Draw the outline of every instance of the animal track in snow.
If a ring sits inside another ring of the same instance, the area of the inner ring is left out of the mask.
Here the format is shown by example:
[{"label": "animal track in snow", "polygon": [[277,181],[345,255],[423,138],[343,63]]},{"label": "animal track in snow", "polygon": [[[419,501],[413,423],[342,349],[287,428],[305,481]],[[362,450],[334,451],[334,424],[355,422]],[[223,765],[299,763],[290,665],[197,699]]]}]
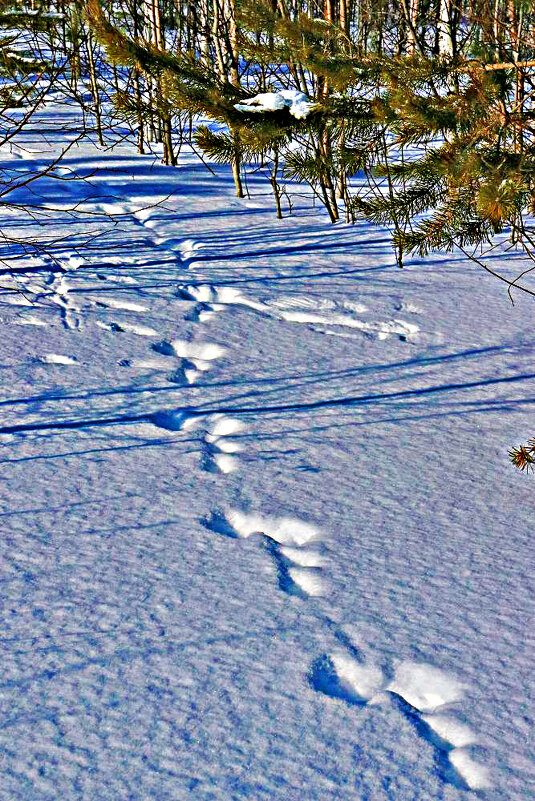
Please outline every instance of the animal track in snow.
[{"label": "animal track in snow", "polygon": [[[174,242],[170,244],[171,249],[178,250],[182,262],[191,262],[199,250],[203,247],[202,243],[191,239],[187,239],[176,243]],[[159,240],[164,244],[166,240]]]},{"label": "animal track in snow", "polygon": [[201,423],[201,417],[197,414],[192,413],[187,409],[177,409],[175,410],[164,410],[154,413],[149,420],[156,426],[171,431],[191,430],[197,428]]},{"label": "animal track in snow", "polygon": [[194,257],[204,244],[189,238],[183,240],[168,236],[165,219],[154,211],[156,204],[148,208],[136,208],[131,205],[123,206],[123,212],[132,215],[135,221],[147,231],[153,244],[163,251],[167,251],[176,261],[177,253],[183,269],[187,269],[192,265]]},{"label": "animal track in snow", "polygon": [[[192,430],[202,428],[208,421],[208,427],[204,434],[203,440],[201,465],[202,469],[211,472],[231,473],[238,469],[239,463],[238,455],[243,449],[243,445],[231,437],[246,428],[244,424],[239,420],[222,415],[205,416],[186,409],[160,411],[152,415],[151,420],[154,425],[171,431]],[[239,536],[236,532],[234,536]]]},{"label": "animal track in snow", "polygon": [[153,329],[147,326],[137,325],[121,321],[120,323],[114,322],[108,323],[97,320],[96,325],[101,328],[110,331],[131,333],[140,336],[150,337],[157,336],[157,332]]},{"label": "animal track in snow", "polygon": [[81,310],[72,300],[69,294],[70,286],[64,274],[54,275],[49,285],[52,294],[47,297],[56,305],[60,307],[62,321],[65,328],[77,330],[82,328]]},{"label": "animal track in snow", "polygon": [[227,349],[217,343],[209,342],[197,342],[178,339],[171,341],[163,341],[152,346],[155,351],[164,355],[175,356],[189,359],[193,362],[201,362],[204,364],[212,361],[224,355]]},{"label": "animal track in snow", "polygon": [[[357,706],[381,706],[389,701],[414,727],[417,733],[434,748],[438,770],[444,780],[472,790],[484,789],[489,783],[487,770],[474,759],[471,749],[477,741],[476,734],[450,709],[462,699],[464,688],[458,680],[431,665],[403,661],[395,668],[393,680],[389,682],[381,667],[370,660],[364,660],[342,631],[337,638],[347,646],[346,651],[337,650],[319,657],[310,668],[309,681],[314,690]],[[321,537],[319,530],[310,523],[289,517],[269,517],[231,509],[215,512],[201,521],[209,531],[235,539],[256,538],[270,556],[276,572],[278,588],[289,595],[305,599],[329,594],[323,573],[326,561],[319,545]],[[376,335],[381,340],[395,333],[405,340],[418,333],[419,327],[401,320],[364,321],[356,317],[368,310],[360,303],[348,301],[342,303],[300,295],[264,301],[251,300],[232,288],[207,285],[185,285],[178,290],[178,297],[196,304],[186,318],[203,323],[227,306],[242,305],[290,322],[343,326]],[[237,454],[242,450],[241,444],[232,437],[244,429],[242,421],[222,415],[211,415],[204,438],[202,468],[211,472],[231,473],[239,466]],[[182,360],[173,380],[191,382],[207,364],[225,353],[225,349],[215,343],[202,343],[175,340],[158,343],[152,348],[163,355],[177,357]],[[174,430],[196,427],[200,421],[188,417],[187,409],[154,418],[155,423]]]},{"label": "animal track in snow", "polygon": [[460,701],[464,695],[465,686],[455,678],[435,667],[430,665],[407,661],[399,664],[396,669],[393,681],[385,689],[399,699],[401,711],[415,726],[419,734],[435,746],[439,764],[445,768],[446,778],[456,781],[456,774],[468,788],[474,790],[481,789],[489,785],[488,770],[473,759],[469,747],[477,742],[477,738],[470,728],[448,713],[451,706]]},{"label": "animal track in snow", "polygon": [[215,415],[211,417],[208,432],[205,436],[205,442],[202,463],[203,469],[212,472],[218,471],[226,474],[237,470],[239,466],[239,460],[236,455],[243,450],[241,443],[231,439],[231,436],[244,430],[245,425],[242,421],[222,415]]},{"label": "animal track in snow", "polygon": [[192,342],[178,339],[171,341],[163,340],[152,345],[152,349],[159,354],[180,359],[178,368],[169,378],[171,382],[180,384],[184,383],[191,384],[195,382],[201,373],[210,369],[213,361],[226,353],[227,349],[216,343],[208,342]]},{"label": "animal track in snow", "polygon": [[365,312],[367,308],[361,304],[346,301],[339,303],[325,299],[308,298],[307,296],[290,296],[273,299],[266,304],[270,310],[271,314],[289,322],[347,327],[367,333],[376,335],[379,339],[384,339],[391,335],[396,334],[408,337],[415,334],[419,331],[419,326],[400,320],[376,321],[372,320],[365,321],[358,318],[354,314]]},{"label": "animal track in snow", "polygon": [[148,307],[138,303],[121,299],[107,298],[103,300],[100,299],[94,303],[99,307],[110,308],[120,310],[138,312],[148,312]]},{"label": "animal track in snow", "polygon": [[287,517],[277,518],[248,514],[235,510],[229,510],[223,513],[217,511],[202,522],[205,527],[214,532],[228,537],[246,539],[257,535],[273,560],[276,569],[279,588],[288,594],[304,598],[327,595],[328,589],[323,577],[323,568],[325,561],[318,549],[310,549],[309,546],[314,543],[319,544],[321,534],[314,525],[296,518]]},{"label": "animal track in snow", "polygon": [[367,307],[360,302],[347,300],[339,302],[325,298],[300,294],[281,296],[259,300],[248,297],[232,287],[217,287],[209,284],[193,285],[186,284],[178,288],[177,295],[180,299],[196,301],[197,305],[187,318],[203,322],[225,307],[235,305],[247,307],[281,320],[304,324],[320,324],[328,326],[351,328],[384,340],[391,335],[397,335],[406,340],[416,335],[419,331],[419,326],[403,320],[363,320],[356,316],[368,311]]},{"label": "animal track in snow", "polygon": [[363,662],[357,648],[351,648],[352,653],[335,652],[323,655],[313,663],[308,678],[313,689],[331,697],[341,699],[350,704],[363,705],[380,705],[390,697],[394,700],[398,709],[415,728],[418,734],[435,748],[437,764],[442,777],[446,780],[472,790],[483,789],[489,785],[488,771],[473,758],[469,748],[477,743],[477,737],[471,729],[450,711],[463,697],[465,686],[454,677],[431,665],[408,661],[400,662],[395,669],[393,681],[387,682],[381,669],[377,666]]},{"label": "animal track in snow", "polygon": [[152,208],[144,209],[130,209],[128,210],[137,221],[142,226],[150,231],[151,238],[155,245],[175,253],[178,252],[182,264],[187,268],[199,249],[203,248],[203,243],[194,240],[190,238],[182,240],[178,240],[164,236],[159,235],[158,230],[162,226],[162,218],[154,214]]},{"label": "animal track in snow", "polygon": [[314,525],[296,518],[288,517],[275,518],[246,513],[235,510],[230,510],[227,515],[228,521],[239,537],[247,538],[256,533],[266,534],[281,545],[290,545],[301,547],[309,543],[320,539],[320,532]]},{"label": "animal track in snow", "polygon": [[203,302],[196,305],[193,310],[187,313],[184,317],[185,320],[189,321],[202,323],[207,321],[215,316],[217,312],[222,310],[225,308],[220,304],[208,304]]},{"label": "animal track in snow", "polygon": [[191,301],[197,304],[192,310],[186,314],[185,319],[197,322],[205,322],[216,315],[216,313],[224,310],[227,306],[239,303],[242,296],[240,292],[230,287],[217,287],[206,284],[199,285],[184,285],[179,288],[176,293],[178,298]]},{"label": "animal track in snow", "polygon": [[338,698],[352,704],[363,705],[367,703],[375,703],[384,684],[384,678],[381,669],[375,665],[368,666],[361,663],[351,655],[340,652],[335,652],[331,654],[325,654],[316,660],[313,664],[310,671],[310,683],[314,690],[334,698]]},{"label": "animal track in snow", "polygon": [[45,364],[56,365],[62,365],[67,366],[74,365],[78,364],[78,360],[74,357],[61,354],[48,353],[40,357],[40,361]]}]

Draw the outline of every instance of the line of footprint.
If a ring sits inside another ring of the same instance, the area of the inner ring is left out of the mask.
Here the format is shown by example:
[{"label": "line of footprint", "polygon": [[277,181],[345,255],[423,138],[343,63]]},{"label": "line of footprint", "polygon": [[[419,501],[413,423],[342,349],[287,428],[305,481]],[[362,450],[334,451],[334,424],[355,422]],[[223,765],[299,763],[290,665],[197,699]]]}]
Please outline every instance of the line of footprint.
[{"label": "line of footprint", "polygon": [[[459,705],[466,687],[453,676],[429,664],[406,661],[391,666],[389,679],[384,670],[372,660],[365,659],[358,645],[346,631],[325,615],[320,617],[333,631],[343,648],[319,656],[310,667],[308,681],[312,689],[327,696],[355,706],[394,707],[434,749],[436,766],[443,780],[474,792],[489,787],[488,770],[474,759],[472,752],[478,741],[477,736],[462,719],[462,710]],[[279,590],[305,600],[329,595],[329,584],[325,577],[327,551],[319,528],[308,522],[291,517],[274,518],[232,509],[216,510],[200,522],[210,531],[226,537],[246,539],[255,538],[273,559]],[[375,332],[380,339],[393,333],[405,338],[415,334],[419,327],[402,321],[361,324],[351,313],[344,316],[332,305],[318,313],[308,308],[311,299],[293,297],[291,308],[279,302],[278,308],[247,298],[234,288],[186,284],[178,288],[177,296],[196,304],[185,317],[203,324],[230,305],[245,305],[279,318],[301,322],[331,322]],[[231,472],[237,465],[227,470],[219,459],[232,458],[232,447],[225,445],[226,437],[244,429],[240,421],[222,416],[212,422],[210,432],[206,436],[206,463],[211,470],[214,461],[220,472]],[[200,346],[173,344],[174,355],[193,361],[193,367],[182,365],[183,378],[190,384],[197,376],[187,373],[188,369],[200,369],[194,357],[214,358],[220,354],[205,348],[214,347],[204,343],[202,352],[192,350]],[[355,307],[345,312],[362,312],[364,307]],[[183,418],[179,425],[187,427],[188,423]]]},{"label": "line of footprint", "polygon": [[394,335],[403,341],[409,341],[419,334],[419,325],[398,319],[388,320],[362,320],[358,315],[368,310],[363,303],[347,300],[339,303],[333,300],[300,294],[294,294],[270,300],[259,300],[245,295],[233,287],[204,284],[183,284],[178,287],[177,295],[180,299],[192,301],[196,304],[186,319],[204,323],[215,315],[231,306],[240,306],[249,308],[276,319],[302,324],[326,326],[332,334],[331,327],[352,329],[381,340]]},{"label": "line of footprint", "polygon": [[[478,738],[462,719],[460,704],[466,687],[454,677],[431,665],[406,660],[392,666],[389,677],[381,667],[365,657],[356,641],[326,615],[320,614],[318,619],[331,629],[342,647],[321,655],[312,662],[307,677],[309,685],[314,691],[356,707],[368,706],[378,708],[393,706],[412,724],[419,735],[434,747],[437,769],[444,780],[475,791],[489,786],[488,771],[474,759],[472,751]],[[329,583],[325,576],[328,552],[319,529],[311,523],[291,517],[269,517],[233,509],[214,511],[201,522],[211,532],[238,539],[255,538],[272,559],[280,591],[305,601],[312,599],[317,603],[329,595]],[[250,298],[231,287],[217,287],[207,284],[184,284],[178,288],[177,297],[195,304],[185,318],[203,324],[230,306],[245,306],[278,319],[299,323],[332,325],[355,329],[382,339],[394,334],[406,340],[418,333],[418,326],[401,320],[363,322],[356,316],[367,310],[362,304],[346,302],[340,304],[303,295],[293,295],[270,302]],[[226,474],[238,471],[243,446],[238,437],[246,429],[243,421],[224,415],[203,416],[180,411],[163,411],[153,416],[155,425],[172,430],[203,429],[201,468]],[[227,350],[216,343],[177,339],[152,343],[152,350],[161,356],[176,359],[177,365],[169,380],[192,386]],[[50,279],[51,301],[60,306],[64,327],[78,329],[80,325],[79,309],[70,301],[68,280],[61,274]],[[153,337],[154,329],[122,323],[102,323],[102,327]],[[200,245],[189,241],[180,243],[181,260],[186,268]],[[54,353],[43,359],[50,364],[71,364],[76,361]],[[138,312],[146,309],[109,301],[96,304]],[[165,239],[155,243],[163,246]]]},{"label": "line of footprint", "polygon": [[437,772],[445,781],[469,790],[481,790],[489,786],[489,771],[475,759],[472,752],[478,741],[478,737],[462,719],[460,704],[466,687],[453,676],[429,664],[407,661],[401,661],[393,667],[393,679],[389,680],[382,669],[371,661],[364,659],[357,645],[350,643],[349,648],[322,655],[312,665],[309,676],[311,685],[315,690],[333,698],[341,699],[347,703],[358,706],[394,707],[411,723],[418,735],[433,747]]},{"label": "line of footprint", "polygon": [[[429,664],[401,660],[388,671],[394,677],[389,679],[385,671],[371,659],[366,659],[357,642],[327,615],[320,613],[318,617],[330,629],[343,647],[321,655],[313,661],[307,677],[309,685],[314,691],[357,707],[395,708],[413,726],[418,735],[433,747],[437,771],[444,781],[475,792],[489,786],[488,770],[474,758],[472,752],[479,738],[462,719],[462,709],[459,704],[466,688],[457,678]],[[262,516],[233,509],[224,511],[216,510],[201,521],[205,528],[217,534],[232,538],[257,539],[273,559],[279,588],[286,593],[304,599],[326,597],[329,593],[329,584],[325,578],[326,550],[320,530],[308,522],[288,517],[279,518]]]},{"label": "line of footprint", "polygon": [[[444,780],[472,790],[483,789],[489,785],[488,771],[473,758],[472,749],[477,743],[477,735],[462,721],[459,707],[465,688],[457,679],[431,665],[406,661],[393,666],[390,680],[381,667],[364,657],[357,643],[325,614],[318,617],[332,629],[342,648],[320,655],[311,665],[308,675],[309,686],[315,691],[354,706],[384,707],[392,704],[414,727],[418,734],[434,747],[437,769]],[[311,523],[290,517],[268,517],[235,510],[214,511],[201,522],[212,532],[232,538],[256,538],[273,560],[279,590],[306,601],[329,596],[329,584],[325,577],[328,553],[319,529]],[[417,332],[419,327],[400,321],[362,323],[354,315],[366,310],[361,304],[345,305],[343,309],[327,300],[319,311],[317,299],[300,296],[283,298],[272,304],[247,298],[234,288],[184,284],[177,292],[179,298],[195,304],[185,319],[205,323],[229,306],[242,305],[277,318],[294,322],[323,323],[348,326],[384,338],[392,333],[406,339]],[[173,430],[202,429],[201,468],[226,474],[238,471],[243,447],[238,435],[243,434],[245,426],[241,420],[224,415],[201,416],[180,410],[158,412],[152,419],[157,426]],[[152,343],[151,349],[161,356],[176,360],[177,365],[169,379],[179,384],[193,385],[227,350],[217,343],[177,339]],[[61,274],[51,280],[52,299],[60,308],[65,328],[80,328],[79,308],[70,303],[68,280]],[[102,323],[102,327],[148,336],[157,334],[152,328],[122,323]],[[104,301],[95,305],[140,312],[146,309],[126,302]],[[51,364],[73,364],[75,359],[49,353],[43,360]],[[190,243],[191,256],[196,252],[195,243]]]},{"label": "line of footprint", "polygon": [[[153,416],[153,422],[160,427],[170,430],[202,430],[201,468],[206,471],[226,474],[236,471],[240,465],[239,455],[243,450],[243,444],[235,437],[245,431],[245,424],[240,420],[223,414],[201,415],[189,414],[181,410],[164,410]],[[177,366],[168,378],[179,385],[193,385],[207,371],[211,369],[215,361],[224,355],[227,349],[216,343],[178,339],[154,342],[151,349],[160,355],[176,360]]]},{"label": "line of footprint", "polygon": [[[315,691],[356,706],[381,706],[393,704],[423,738],[434,746],[438,770],[444,779],[473,790],[488,786],[487,770],[474,760],[470,750],[478,738],[459,717],[458,705],[465,689],[456,679],[431,665],[404,661],[393,668],[393,679],[389,681],[379,666],[363,658],[360,651],[343,630],[334,626],[336,637],[345,647],[319,656],[310,667],[307,681]],[[201,522],[212,532],[235,538],[257,538],[273,560],[279,588],[286,593],[304,600],[328,595],[329,590],[325,575],[327,560],[319,529],[309,523],[293,518],[270,518],[235,510],[214,512]],[[278,319],[299,323],[336,325],[354,328],[382,339],[394,334],[405,340],[418,333],[418,327],[405,321],[363,322],[354,315],[367,311],[362,304],[338,304],[301,295],[278,299],[271,303],[248,298],[233,287],[185,284],[178,288],[177,297],[195,304],[185,319],[206,323],[216,314],[234,305],[245,306]],[[156,425],[173,430],[204,428],[201,468],[230,474],[239,468],[239,454],[244,446],[234,437],[245,429],[243,421],[223,415],[205,417],[164,411],[154,416]],[[169,378],[176,383],[191,385],[225,353],[225,348],[215,343],[178,340],[155,342],[151,348],[160,355],[177,359],[178,365]],[[80,328],[79,310],[70,302],[68,280],[61,274],[51,279],[52,301],[60,307],[63,324],[68,328]],[[102,323],[102,327],[148,336],[157,334],[152,328],[121,323]],[[97,305],[138,312],[146,309],[109,301]],[[192,260],[198,247],[188,240],[188,252],[181,253],[182,262]],[[75,361],[50,353],[46,363],[67,364]],[[325,615],[325,624],[333,627],[332,621]]]},{"label": "line of footprint", "polygon": [[[317,692],[356,706],[370,705],[379,708],[390,702],[413,724],[418,734],[435,747],[437,767],[444,779],[475,791],[488,786],[487,770],[473,759],[470,749],[477,741],[475,734],[460,719],[457,707],[465,687],[453,677],[431,665],[404,661],[393,668],[393,679],[389,681],[380,667],[364,659],[356,646],[342,629],[336,627],[328,616],[323,616],[325,624],[334,629],[335,636],[345,648],[321,655],[311,665],[308,676],[309,685]],[[308,522],[288,517],[279,518],[267,517],[236,510],[216,510],[200,522],[213,533],[234,538],[256,538],[272,558],[281,591],[304,600],[329,595],[329,586],[325,578],[326,554],[320,531]],[[177,297],[195,304],[185,319],[205,324],[216,314],[233,305],[246,306],[279,319],[303,323],[321,323],[355,328],[383,339],[394,333],[405,340],[418,332],[418,327],[405,321],[363,322],[354,316],[366,309],[360,304],[344,304],[343,312],[333,303],[326,301],[318,313],[316,299],[300,296],[280,299],[273,304],[247,298],[234,288],[185,284],[178,288]],[[161,412],[152,417],[155,425],[172,430],[189,430],[202,427],[204,431],[201,465],[202,469],[230,473],[239,468],[238,455],[242,449],[241,443],[232,437],[245,429],[243,421],[223,415],[202,416],[178,410]],[[151,348],[160,355],[177,359],[177,367],[169,378],[176,383],[191,385],[227,350],[216,343],[178,340],[155,342]],[[189,251],[181,255],[183,263],[191,260],[199,246],[188,241]]]}]

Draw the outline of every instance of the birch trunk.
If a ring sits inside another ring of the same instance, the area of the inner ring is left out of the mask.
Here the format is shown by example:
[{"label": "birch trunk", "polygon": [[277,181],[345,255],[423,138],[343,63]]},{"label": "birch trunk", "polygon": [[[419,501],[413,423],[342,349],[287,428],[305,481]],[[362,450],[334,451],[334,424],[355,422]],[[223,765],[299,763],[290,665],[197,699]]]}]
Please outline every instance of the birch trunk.
[{"label": "birch trunk", "polygon": [[450,0],[439,0],[439,11],[437,31],[438,31],[438,49],[439,55],[451,57],[453,54],[453,44],[450,19]]}]

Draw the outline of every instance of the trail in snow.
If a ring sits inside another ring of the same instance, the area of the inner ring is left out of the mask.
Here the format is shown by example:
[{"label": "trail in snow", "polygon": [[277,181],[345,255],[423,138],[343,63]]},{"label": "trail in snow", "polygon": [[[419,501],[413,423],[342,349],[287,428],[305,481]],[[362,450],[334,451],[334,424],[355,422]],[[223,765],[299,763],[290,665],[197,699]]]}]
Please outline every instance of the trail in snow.
[{"label": "trail in snow", "polygon": [[[362,658],[358,648],[349,639],[350,651],[325,654],[314,661],[309,674],[310,685],[316,691],[350,704],[380,706],[392,698],[400,711],[414,726],[419,735],[435,747],[437,768],[444,781],[472,790],[480,790],[489,787],[489,771],[472,756],[470,748],[479,741],[470,728],[456,718],[455,712],[463,696],[464,686],[454,677],[430,665],[398,660],[393,680],[388,682],[379,666]],[[317,527],[306,521],[290,518],[271,518],[231,509],[224,511],[215,510],[201,521],[209,531],[231,538],[256,538],[272,559],[279,589],[302,600],[330,595],[324,573],[329,561],[317,545],[322,545],[322,535]],[[205,439],[204,469],[230,473],[238,467],[234,453],[242,447],[226,438],[244,430],[245,425],[239,420],[217,414]],[[264,312],[270,305],[249,300],[231,288],[202,285],[193,287],[187,285],[179,288],[179,297],[200,303],[187,318],[204,323],[228,305],[239,304]],[[366,324],[341,315],[330,316],[298,311],[283,312],[287,307],[316,309],[317,301],[301,297],[277,300],[280,319],[297,322],[322,322],[378,331],[378,339],[399,331],[395,324]],[[211,360],[224,354],[226,350],[214,344],[178,341],[161,345],[159,352]],[[345,304],[350,311],[362,312],[367,310],[363,304]],[[190,417],[190,426],[181,421],[181,427],[191,429],[196,420]],[[337,632],[340,639],[348,641],[347,634],[341,630]],[[331,312],[335,307],[334,303],[325,302],[324,307]],[[419,327],[412,325],[403,330],[416,333]],[[327,623],[333,623],[326,614]]]},{"label": "trail in snow", "polygon": [[[94,207],[125,215],[125,233],[83,258],[64,252],[61,271],[52,271],[46,259],[2,296],[5,338],[3,414],[3,483],[7,492],[0,519],[9,522],[4,559],[10,660],[4,663],[7,784],[10,799],[108,793],[116,797],[253,798],[264,801],[351,799],[527,798],[529,709],[523,656],[529,578],[524,571],[527,550],[527,493],[500,471],[502,452],[517,421],[529,419],[532,348],[518,327],[497,338],[497,322],[478,340],[478,302],[468,323],[456,313],[464,297],[460,290],[443,317],[446,281],[430,267],[422,279],[416,271],[364,272],[384,245],[374,239],[362,256],[344,228],[331,251],[321,249],[331,234],[321,229],[255,227],[255,215],[229,198],[188,208],[187,188],[171,210],[143,209],[143,198],[94,201]],[[466,466],[483,445],[491,463],[481,482]],[[42,747],[24,727],[41,720]],[[514,499],[503,517],[497,497]],[[509,430],[496,436],[507,410]]]}]

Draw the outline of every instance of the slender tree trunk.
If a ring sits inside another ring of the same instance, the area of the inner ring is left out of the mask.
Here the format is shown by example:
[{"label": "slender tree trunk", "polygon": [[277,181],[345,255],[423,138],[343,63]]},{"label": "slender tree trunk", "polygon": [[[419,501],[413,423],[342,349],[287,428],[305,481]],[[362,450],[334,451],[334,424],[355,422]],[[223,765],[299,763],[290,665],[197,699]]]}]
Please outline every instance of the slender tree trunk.
[{"label": "slender tree trunk", "polygon": [[71,74],[71,84],[73,89],[77,94],[78,82],[81,76],[80,40],[80,21],[78,12],[75,7],[71,8],[70,17],[72,51],[72,55],[70,60]]},{"label": "slender tree trunk", "polygon": [[[515,68],[515,103],[514,101],[515,114],[522,116],[524,101],[524,78],[522,69],[518,66],[520,59],[520,39],[522,24],[522,10],[517,8],[514,0],[509,0],[509,7],[508,11],[509,21],[509,35]],[[514,124],[513,128],[514,134],[514,149],[516,153],[520,153],[523,149],[523,138],[522,125]]]},{"label": "slender tree trunk", "polygon": [[344,33],[348,36],[350,32],[350,17],[349,0],[339,0],[339,23],[340,27]]},{"label": "slender tree trunk", "polygon": [[220,32],[220,23],[221,11],[219,3],[219,0],[213,0],[212,7],[212,26],[211,33],[214,44],[217,66],[219,74],[222,80],[226,78],[226,71],[221,43]]},{"label": "slender tree trunk", "polygon": [[[170,115],[166,108],[167,96],[165,83],[161,78],[157,80],[157,86],[158,98],[161,102],[161,107],[158,114],[159,139],[163,142],[164,149],[163,160],[166,165],[176,166],[176,159],[172,139],[172,125]],[[164,36],[160,9],[159,0],[151,0],[150,5],[150,21],[152,38],[158,49],[163,51],[165,48]]]},{"label": "slender tree trunk", "polygon": [[450,6],[451,0],[439,0],[439,7],[437,31],[438,31],[438,54],[444,56],[453,56],[453,43],[451,30],[450,13],[451,9]]},{"label": "slender tree trunk", "polygon": [[236,9],[236,4],[235,0],[224,0],[224,6],[226,23],[228,27],[229,45],[230,69],[230,81],[234,86],[239,87],[238,59],[237,38]]},{"label": "slender tree trunk", "polygon": [[144,125],[142,105],[142,100],[140,80],[140,72],[136,67],[133,72],[133,77],[135,98],[137,115],[138,130],[137,134],[138,154],[144,154],[145,150],[144,145]]},{"label": "slender tree trunk", "polygon": [[90,78],[91,91],[93,102],[96,128],[99,143],[102,147],[105,145],[102,128],[101,104],[94,56],[93,39],[90,32],[88,32],[86,43],[87,45],[87,50]]},{"label": "slender tree trunk", "polygon": [[[228,46],[226,55],[229,61],[229,80],[235,87],[239,87],[238,57],[237,44],[236,9],[235,0],[223,0],[222,16],[228,35]],[[245,197],[241,174],[241,151],[239,135],[230,125],[230,133],[235,144],[234,157],[231,163],[232,173],[237,197],[241,198]],[[223,52],[219,50],[218,57],[221,80],[227,80],[227,71],[225,65]],[[218,10],[218,22],[221,18],[221,11],[217,0],[213,0]],[[216,29],[215,36],[220,38],[220,31]]]},{"label": "slender tree trunk", "polygon": [[[135,66],[132,72],[133,76],[134,93],[136,106],[137,120],[138,126],[137,137],[138,153],[143,155],[145,151],[144,142],[144,124],[142,103],[141,82],[141,74],[139,68]],[[134,38],[136,41],[140,34],[140,23],[137,2],[134,2],[133,9],[133,32]]]},{"label": "slender tree trunk", "polygon": [[407,16],[408,27],[407,36],[407,54],[413,56],[416,51],[420,49],[417,31],[419,8],[419,0],[408,0],[403,4],[405,13]]},{"label": "slender tree trunk", "polygon": [[210,52],[210,47],[211,43],[209,0],[201,0],[200,7],[200,40],[199,44],[200,48],[202,61],[207,68],[209,68],[211,63]]},{"label": "slender tree trunk", "polygon": [[495,0],[494,4],[493,13],[493,29],[494,41],[497,53],[500,53],[501,49],[501,43],[500,20],[500,0]]},{"label": "slender tree trunk", "polygon": [[270,182],[272,186],[276,207],[276,215],[278,219],[282,219],[282,213],[280,189],[277,178],[279,162],[279,155],[277,150],[275,150],[272,169],[270,177]]},{"label": "slender tree trunk", "polygon": [[[231,164],[233,178],[236,190],[236,196],[240,198],[245,197],[241,175],[241,154],[237,146],[236,148],[234,158]],[[237,134],[234,133],[234,137],[235,143],[238,138]]]}]

